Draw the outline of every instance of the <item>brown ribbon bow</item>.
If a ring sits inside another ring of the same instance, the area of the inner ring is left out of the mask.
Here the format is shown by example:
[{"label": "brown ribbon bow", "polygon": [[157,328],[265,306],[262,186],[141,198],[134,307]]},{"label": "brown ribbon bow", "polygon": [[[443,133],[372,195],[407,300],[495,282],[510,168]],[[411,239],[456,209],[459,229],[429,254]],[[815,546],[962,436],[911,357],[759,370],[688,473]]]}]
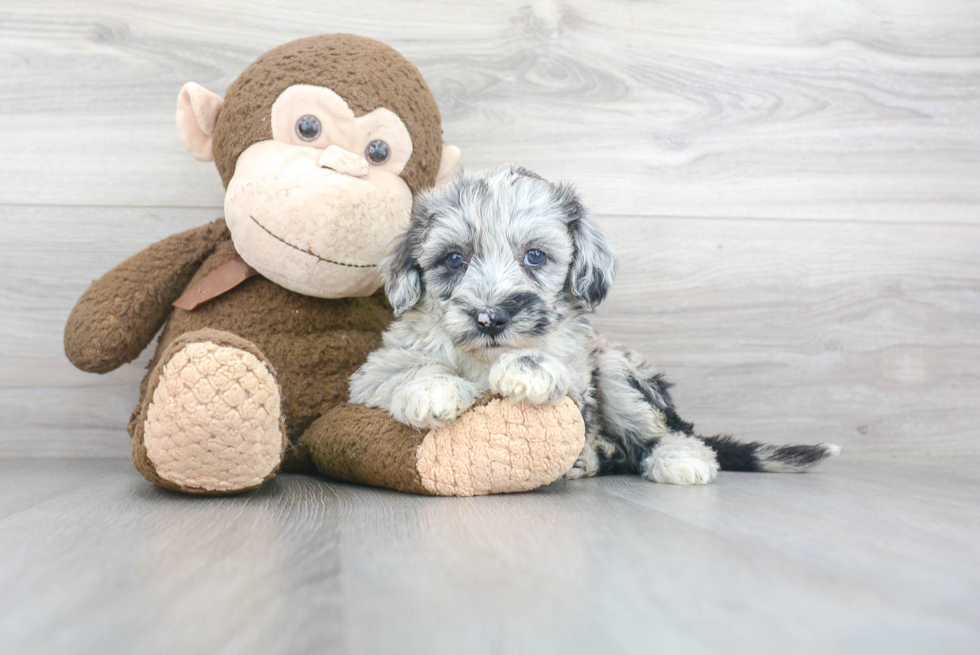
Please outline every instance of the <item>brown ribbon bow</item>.
[{"label": "brown ribbon bow", "polygon": [[189,289],[174,302],[173,306],[184,310],[190,311],[212,299],[221,295],[234,288],[246,280],[258,274],[256,270],[249,266],[240,256],[236,256],[210,273],[202,280]]}]

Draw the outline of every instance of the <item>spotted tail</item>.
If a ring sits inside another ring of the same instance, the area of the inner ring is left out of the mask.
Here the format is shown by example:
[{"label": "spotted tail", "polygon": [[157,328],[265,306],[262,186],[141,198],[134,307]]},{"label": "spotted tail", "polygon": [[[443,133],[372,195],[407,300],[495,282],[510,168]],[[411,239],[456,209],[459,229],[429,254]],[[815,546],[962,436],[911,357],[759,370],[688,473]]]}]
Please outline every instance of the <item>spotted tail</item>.
[{"label": "spotted tail", "polygon": [[805,471],[823,459],[839,455],[841,451],[840,445],[832,444],[800,445],[773,445],[754,442],[741,442],[727,436],[699,437],[699,438],[716,452],[720,468],[729,471],[772,472],[788,473]]}]

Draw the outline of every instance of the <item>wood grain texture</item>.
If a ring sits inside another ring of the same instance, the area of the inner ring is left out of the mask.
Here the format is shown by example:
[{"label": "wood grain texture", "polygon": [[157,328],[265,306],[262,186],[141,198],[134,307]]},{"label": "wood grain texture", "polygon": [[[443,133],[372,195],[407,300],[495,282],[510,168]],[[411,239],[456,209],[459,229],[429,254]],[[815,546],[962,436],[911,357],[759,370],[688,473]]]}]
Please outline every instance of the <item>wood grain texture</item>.
[{"label": "wood grain texture", "polygon": [[617,286],[595,320],[608,336],[649,354],[673,379],[681,413],[704,430],[773,441],[837,441],[854,451],[977,452],[980,447],[980,321],[980,183],[980,8],[967,0],[842,2],[625,2],[333,2],[325,9],[301,3],[98,1],[8,1],[0,9],[0,359],[0,455],[127,456],[129,445],[124,429],[148,355],[108,376],[85,375],[71,368],[60,349],[64,320],[88,283],[147,244],[220,216],[223,192],[216,171],[185,154],[173,126],[174,101],[183,82],[194,80],[220,93],[262,50],[316,32],[352,31],[391,42],[419,66],[439,98],[447,141],[463,147],[465,164],[475,169],[515,161],[551,177],[573,180],[608,233],[624,265]]},{"label": "wood grain texture", "polygon": [[[143,481],[121,460],[0,460],[0,651],[6,653],[448,653],[870,653],[973,653],[980,634],[980,468],[976,459],[945,460],[853,459],[830,461],[807,475],[723,474],[713,486],[681,488],[618,477],[560,483],[530,494],[464,499],[418,497],[288,475],[247,496],[210,499],[176,495]],[[54,489],[51,479],[72,475],[72,488]]]},{"label": "wood grain texture", "polygon": [[[833,441],[856,450],[932,452],[976,452],[980,447],[980,372],[980,263],[975,248],[980,227],[885,224],[599,216],[599,221],[623,263],[619,281],[594,320],[606,338],[635,347],[668,373],[681,414],[706,434],[723,432],[776,443]],[[127,235],[114,250],[106,250],[93,231],[61,232],[64,207],[11,207],[14,226],[0,247],[0,258],[12,267],[0,292],[0,309],[7,329],[0,333],[0,414],[8,418],[0,434],[0,452],[10,455],[50,455],[127,456],[129,444],[125,429],[149,355],[106,376],[86,375],[72,367],[62,352],[62,326],[75,301],[94,277],[135,251],[161,237],[215,218],[209,210],[117,208],[72,208],[71,213],[82,225],[99,223],[104,233]],[[62,263],[56,269],[31,267],[40,252]]]},{"label": "wood grain texture", "polygon": [[463,147],[466,164],[475,168],[516,161],[546,175],[577,180],[598,208],[612,214],[977,222],[980,172],[980,8],[968,0],[810,3],[805,0],[779,2],[611,2],[507,0],[489,3],[338,1],[323,10],[303,3],[240,3],[227,0],[158,3],[147,0],[33,3],[20,0],[0,8],[0,57],[5,73],[0,89],[0,203],[220,207],[221,194],[215,173],[184,154],[172,126],[175,99],[182,84],[192,79],[220,93],[261,52],[294,38],[322,32],[351,31],[385,40],[404,52],[425,73],[444,111],[446,139]]},{"label": "wood grain texture", "polygon": [[214,210],[16,206],[4,209],[7,237],[0,241],[0,260],[3,274],[0,286],[0,398],[0,455],[56,455],[128,457],[130,444],[124,428],[130,413],[138,402],[139,385],[152,352],[152,346],[135,362],[105,375],[89,375],[74,368],[64,355],[63,328],[73,305],[92,281],[135,252],[171,234],[212,221],[219,216]]},{"label": "wood grain texture", "polygon": [[973,227],[795,221],[610,218],[600,219],[622,261],[620,280],[594,322],[608,339],[628,343],[650,357],[677,384],[672,393],[683,415],[705,434],[732,433],[741,438],[779,443],[831,441],[852,449],[977,452],[980,447],[980,291],[980,229]]}]

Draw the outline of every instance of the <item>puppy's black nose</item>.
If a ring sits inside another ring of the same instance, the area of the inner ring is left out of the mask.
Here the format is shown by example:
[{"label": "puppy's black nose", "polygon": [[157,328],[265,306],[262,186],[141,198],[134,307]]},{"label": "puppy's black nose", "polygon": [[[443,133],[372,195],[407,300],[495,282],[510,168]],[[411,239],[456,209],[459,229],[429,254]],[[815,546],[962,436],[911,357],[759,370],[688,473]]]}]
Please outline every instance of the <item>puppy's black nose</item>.
[{"label": "puppy's black nose", "polygon": [[489,309],[478,312],[476,316],[477,328],[481,333],[491,336],[501,333],[508,323],[511,317],[510,313],[506,308],[499,307],[497,308]]}]

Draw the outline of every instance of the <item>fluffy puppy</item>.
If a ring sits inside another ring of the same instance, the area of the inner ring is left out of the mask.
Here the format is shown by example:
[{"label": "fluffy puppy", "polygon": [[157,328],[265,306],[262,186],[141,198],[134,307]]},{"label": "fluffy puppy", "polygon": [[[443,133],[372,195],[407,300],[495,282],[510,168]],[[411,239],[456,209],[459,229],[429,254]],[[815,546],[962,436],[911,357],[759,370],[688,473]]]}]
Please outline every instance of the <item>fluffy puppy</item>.
[{"label": "fluffy puppy", "polygon": [[676,413],[663,376],[641,357],[625,347],[610,345],[593,331],[588,316],[606,296],[617,270],[617,260],[569,185],[550,183],[523,168],[503,167],[484,175],[463,174],[443,188],[418,196],[409,229],[381,265],[387,296],[399,318],[384,335],[382,345],[350,379],[351,402],[386,409],[398,420],[420,429],[441,427],[464,412],[485,392],[535,404],[556,403],[567,395],[577,403],[586,424],[586,445],[566,478],[615,473],[638,473],[659,483],[700,484],[712,481],[720,469],[753,471],[799,471],[840,450],[835,445],[781,446],[738,442],[726,436],[702,437]]}]

